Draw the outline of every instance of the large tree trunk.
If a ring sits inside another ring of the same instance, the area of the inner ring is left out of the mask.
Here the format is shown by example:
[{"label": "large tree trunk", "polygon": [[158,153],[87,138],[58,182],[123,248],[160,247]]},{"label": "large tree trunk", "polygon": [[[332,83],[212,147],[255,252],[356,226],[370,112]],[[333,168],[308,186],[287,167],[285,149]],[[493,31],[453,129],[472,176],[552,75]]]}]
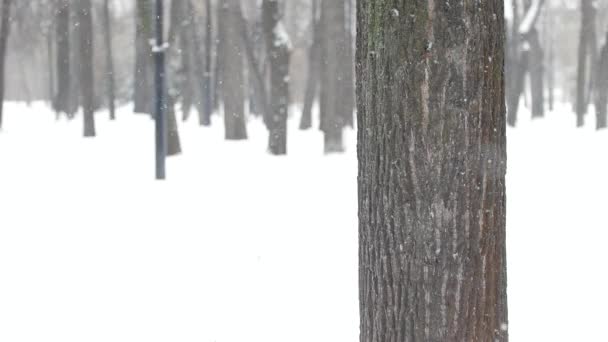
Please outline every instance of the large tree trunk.
[{"label": "large tree trunk", "polygon": [[506,136],[504,86],[504,1],[488,1],[462,2],[397,0],[390,3],[381,1],[358,1],[357,73],[359,185],[359,226],[360,342],[399,341],[507,341],[505,217]]},{"label": "large tree trunk", "polygon": [[111,23],[111,18],[109,4],[109,0],[104,0],[103,7],[103,19],[104,39],[106,51],[105,50],[106,73],[106,84],[108,100],[108,107],[111,121],[115,119],[115,91],[114,70],[113,57]]},{"label": "large tree trunk", "polygon": [[54,110],[58,113],[63,112],[67,114],[70,110],[69,109],[71,85],[70,47],[71,43],[70,36],[70,15],[69,2],[66,0],[58,0],[56,3],[55,30],[56,47],[55,52],[56,52],[57,86],[57,92],[54,96],[53,103]]},{"label": "large tree trunk", "polygon": [[[211,123],[210,119],[211,109],[211,98],[208,87],[210,87],[210,75],[206,72],[207,64],[207,58],[203,58],[202,46],[203,39],[201,39],[198,29],[197,15],[191,1],[187,0],[187,4],[189,16],[188,37],[192,42],[192,56],[193,60],[192,64],[194,76],[193,77],[193,87],[196,92],[195,103],[198,113],[199,125],[208,127]],[[210,59],[210,51],[206,50],[205,53]],[[205,38],[205,49],[208,49],[207,42]]]},{"label": "large tree trunk", "polygon": [[78,36],[80,59],[80,68],[79,72],[80,78],[80,95],[83,113],[84,133],[85,137],[95,137],[94,106],[94,98],[95,94],[94,89],[93,60],[93,28],[91,11],[92,12],[91,0],[80,0],[77,5],[78,17]]},{"label": "large tree trunk", "polygon": [[152,37],[151,16],[152,7],[150,0],[137,0],[136,5],[135,55],[134,88],[133,98],[134,104],[134,111],[137,113],[144,113],[153,114],[153,79],[154,69],[153,58],[150,43]]},{"label": "large tree trunk", "polygon": [[225,67],[221,71],[221,75],[223,79],[221,92],[223,96],[224,108],[225,136],[226,140],[240,140],[247,139],[247,135],[244,105],[244,96],[243,55],[241,28],[241,23],[239,15],[240,9],[240,5],[239,0],[226,0],[220,5],[223,19],[223,26],[225,42],[221,43],[223,63]]},{"label": "large tree trunk", "polygon": [[269,143],[268,148],[271,154],[278,155],[283,155],[287,153],[287,121],[289,101],[289,81],[290,43],[288,35],[279,18],[279,9],[277,0],[264,0],[262,4],[263,22],[270,73],[270,111],[267,122],[269,133]]},{"label": "large tree trunk", "polygon": [[0,36],[0,129],[2,128],[3,114],[4,97],[5,89],[5,67],[6,51],[7,43],[10,27],[10,15],[12,0],[3,0],[2,3],[1,13]]}]

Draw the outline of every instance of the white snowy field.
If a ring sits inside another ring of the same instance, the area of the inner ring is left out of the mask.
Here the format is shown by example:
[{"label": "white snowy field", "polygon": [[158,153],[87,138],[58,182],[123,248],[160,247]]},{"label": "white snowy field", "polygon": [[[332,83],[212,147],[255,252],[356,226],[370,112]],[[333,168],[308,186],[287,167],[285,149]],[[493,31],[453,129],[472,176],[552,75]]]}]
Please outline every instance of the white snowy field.
[{"label": "white snowy field", "polygon": [[[5,106],[4,130],[0,134],[0,341],[93,341],[326,342],[358,341],[357,205],[355,133],[347,131],[347,154],[334,156],[322,156],[322,136],[315,130],[302,133],[296,129],[298,114],[291,122],[288,157],[273,157],[265,154],[266,132],[258,119],[249,121],[250,142],[224,142],[222,122],[216,116],[213,128],[199,128],[193,119],[180,127],[184,154],[168,161],[168,181],[153,181],[153,124],[149,117],[131,114],[129,108],[121,108],[117,122],[108,122],[106,113],[97,114],[97,139],[81,139],[81,121],[58,121],[44,104],[27,105],[10,103]],[[544,119],[531,121],[525,113],[518,128],[509,130],[508,208],[509,328],[512,341],[607,341],[608,274],[607,262],[608,132],[594,132],[592,115],[588,115],[588,129],[574,129],[574,116],[565,106]]]}]

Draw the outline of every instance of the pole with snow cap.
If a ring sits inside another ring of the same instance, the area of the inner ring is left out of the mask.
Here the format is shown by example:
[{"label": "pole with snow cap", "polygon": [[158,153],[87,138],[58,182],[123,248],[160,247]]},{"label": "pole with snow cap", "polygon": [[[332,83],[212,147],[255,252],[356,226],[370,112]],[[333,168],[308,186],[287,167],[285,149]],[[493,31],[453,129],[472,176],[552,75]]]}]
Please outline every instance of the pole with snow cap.
[{"label": "pole with snow cap", "polygon": [[155,17],[156,35],[155,40],[152,45],[152,51],[154,55],[155,65],[155,126],[156,178],[158,180],[164,180],[166,176],[166,170],[165,163],[166,159],[167,141],[165,110],[164,88],[165,76],[165,53],[167,46],[163,41],[163,0],[156,0],[156,13]]}]

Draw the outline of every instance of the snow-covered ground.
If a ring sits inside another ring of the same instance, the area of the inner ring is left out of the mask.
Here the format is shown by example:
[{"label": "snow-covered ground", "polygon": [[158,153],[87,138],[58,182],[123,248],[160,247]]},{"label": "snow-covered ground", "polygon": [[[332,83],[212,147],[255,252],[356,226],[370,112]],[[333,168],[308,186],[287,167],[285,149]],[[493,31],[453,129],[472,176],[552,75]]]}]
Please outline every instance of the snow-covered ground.
[{"label": "snow-covered ground", "polygon": [[[214,128],[199,128],[193,120],[180,126],[184,155],[168,160],[168,182],[153,182],[153,126],[150,118],[131,114],[129,108],[121,108],[117,122],[108,122],[106,113],[97,114],[98,138],[88,140],[81,138],[81,120],[57,122],[45,105],[8,104],[0,141],[0,341],[88,341],[317,342],[358,341],[356,152],[354,131],[347,132],[347,154],[335,156],[322,156],[322,137],[318,131],[301,132],[295,129],[297,119],[291,122],[288,157],[273,157],[265,154],[266,132],[258,120],[249,121],[250,142],[224,142],[221,122],[216,116]],[[565,106],[542,120],[522,120],[520,127],[509,132],[508,211],[508,245],[510,332],[512,341],[608,341],[608,331],[604,327],[608,302],[606,201],[608,194],[608,132],[593,132],[591,115],[588,129],[574,129],[574,115]]]}]

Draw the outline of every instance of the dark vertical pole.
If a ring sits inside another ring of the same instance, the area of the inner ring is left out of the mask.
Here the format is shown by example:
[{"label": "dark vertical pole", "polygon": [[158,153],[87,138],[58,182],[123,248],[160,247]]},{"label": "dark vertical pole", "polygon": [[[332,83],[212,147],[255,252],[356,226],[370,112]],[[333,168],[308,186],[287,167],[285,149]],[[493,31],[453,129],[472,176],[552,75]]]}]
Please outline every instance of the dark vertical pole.
[{"label": "dark vertical pole", "polygon": [[156,180],[164,180],[166,176],[165,164],[166,152],[166,145],[165,116],[164,109],[165,105],[164,100],[164,81],[165,76],[164,53],[165,48],[163,41],[163,0],[156,0],[156,14],[155,18],[156,34],[156,41],[153,49],[155,60],[155,107],[156,111],[155,120],[156,152]]}]

